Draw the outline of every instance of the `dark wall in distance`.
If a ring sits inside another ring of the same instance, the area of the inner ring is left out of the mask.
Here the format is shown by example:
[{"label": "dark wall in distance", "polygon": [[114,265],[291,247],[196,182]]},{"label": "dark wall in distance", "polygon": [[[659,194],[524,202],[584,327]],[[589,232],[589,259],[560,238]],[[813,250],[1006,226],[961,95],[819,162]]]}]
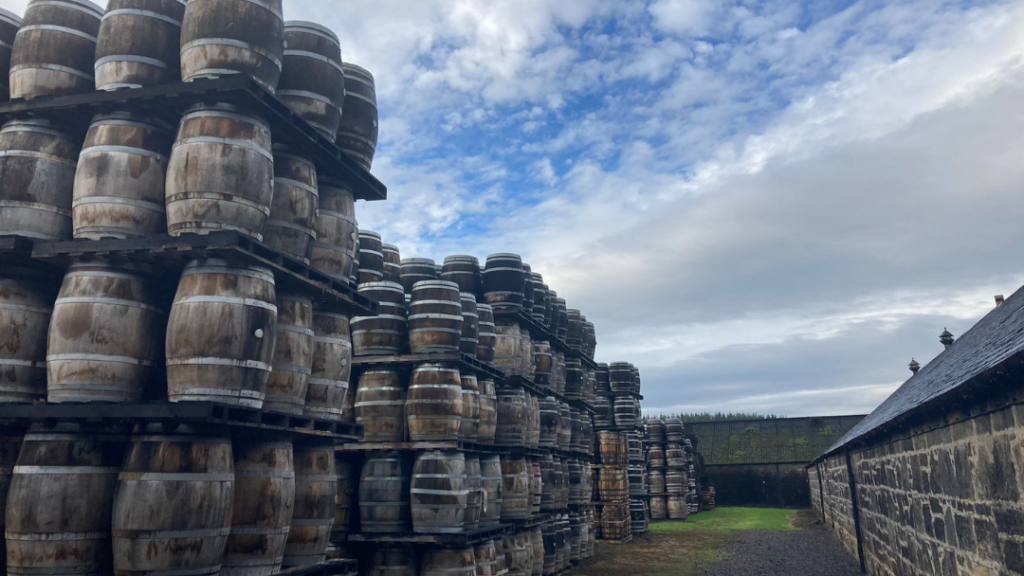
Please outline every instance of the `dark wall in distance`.
[{"label": "dark wall in distance", "polygon": [[762,507],[811,508],[810,489],[805,465],[779,465],[762,465],[710,466],[705,468],[704,473],[716,487],[716,506],[751,506]]}]

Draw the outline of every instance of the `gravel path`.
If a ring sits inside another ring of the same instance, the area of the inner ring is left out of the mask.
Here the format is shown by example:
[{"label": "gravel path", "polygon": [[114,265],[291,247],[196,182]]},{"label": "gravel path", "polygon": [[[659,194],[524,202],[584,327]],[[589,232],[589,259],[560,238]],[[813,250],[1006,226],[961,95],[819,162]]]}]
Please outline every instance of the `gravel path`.
[{"label": "gravel path", "polygon": [[794,531],[752,531],[738,532],[721,550],[728,556],[713,568],[704,572],[704,576],[862,576],[857,561],[823,528],[815,527]]}]

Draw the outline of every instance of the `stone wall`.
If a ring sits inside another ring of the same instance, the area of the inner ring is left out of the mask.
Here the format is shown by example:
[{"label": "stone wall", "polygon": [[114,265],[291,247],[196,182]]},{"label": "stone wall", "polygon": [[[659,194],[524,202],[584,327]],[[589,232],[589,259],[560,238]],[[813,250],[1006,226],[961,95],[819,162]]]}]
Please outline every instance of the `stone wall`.
[{"label": "stone wall", "polygon": [[819,517],[823,515],[823,510],[821,504],[822,493],[820,488],[821,484],[819,478],[818,468],[815,466],[807,469],[808,480],[810,496],[810,503],[813,510]]},{"label": "stone wall", "polygon": [[[865,447],[857,447],[849,453],[854,474],[863,558],[868,573],[877,576],[1001,576],[1024,575],[1024,406],[1014,405],[1016,398],[1007,398],[1005,402],[963,408],[964,412],[942,414]],[[814,504],[851,554],[857,555],[857,539],[845,453],[820,461],[808,475],[813,493],[820,474],[823,488],[824,510],[820,510],[821,496]]]},{"label": "stone wall", "polygon": [[716,506],[761,506],[791,508],[807,508],[811,505],[806,465],[767,464],[769,465],[747,465],[705,466],[704,473],[716,486]]}]

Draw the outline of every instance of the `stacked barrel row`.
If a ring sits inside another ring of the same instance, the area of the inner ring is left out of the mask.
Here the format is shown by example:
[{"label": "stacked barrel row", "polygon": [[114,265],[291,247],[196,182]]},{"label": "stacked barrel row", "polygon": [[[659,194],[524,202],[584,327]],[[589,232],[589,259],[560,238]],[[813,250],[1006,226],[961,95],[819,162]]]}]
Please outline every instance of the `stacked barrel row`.
[{"label": "stacked barrel row", "polygon": [[635,429],[641,424],[641,412],[638,398],[640,394],[640,378],[639,369],[627,362],[615,362],[610,364],[600,363],[596,372],[595,411],[594,421],[596,430],[628,430]]},{"label": "stacked barrel row", "polygon": [[625,432],[603,431],[598,433],[598,453],[600,463],[598,467],[595,499],[596,520],[599,526],[600,539],[624,542],[630,538],[632,531],[630,507],[629,454],[628,436]]},{"label": "stacked barrel row", "polygon": [[33,426],[24,437],[0,435],[0,503],[6,500],[5,519],[6,566],[8,574],[199,574],[244,575],[276,573],[283,567],[317,564],[324,560],[334,519],[338,484],[334,453],[330,447],[295,445],[287,441],[252,441],[207,434],[187,426],[140,425],[133,431],[120,425],[98,426],[65,423]]},{"label": "stacked barrel row", "polygon": [[686,437],[684,424],[678,418],[670,418],[664,421],[657,419],[649,420],[646,425],[647,447],[647,463],[649,470],[650,513],[652,520],[685,520],[690,513],[698,511],[691,506],[696,503],[696,484],[693,469],[693,452],[691,441]]},{"label": "stacked barrel row", "polygon": [[646,461],[646,453],[643,434],[637,431],[625,432],[628,445],[629,465],[628,474],[631,522],[631,531],[634,536],[642,535],[648,532],[650,516],[647,497],[649,492],[648,488],[649,476]]}]

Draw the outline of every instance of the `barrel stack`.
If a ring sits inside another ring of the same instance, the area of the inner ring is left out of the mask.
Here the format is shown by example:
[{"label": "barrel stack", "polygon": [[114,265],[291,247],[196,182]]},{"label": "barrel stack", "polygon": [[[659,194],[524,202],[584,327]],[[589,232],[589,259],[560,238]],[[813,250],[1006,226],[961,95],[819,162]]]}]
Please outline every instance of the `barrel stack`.
[{"label": "barrel stack", "polygon": [[689,514],[697,513],[700,509],[696,486],[696,474],[694,466],[695,452],[691,439],[687,437],[685,426],[679,418],[651,419],[646,423],[647,464],[649,468],[649,507],[652,521],[673,520],[685,520]]},{"label": "barrel stack", "polygon": [[[8,473],[0,482],[6,565],[11,574],[216,574],[238,576],[316,572],[354,575],[357,564],[328,548],[335,526],[348,526],[359,473],[335,445],[361,438],[351,405],[352,317],[371,317],[388,303],[386,289],[363,298],[349,281],[359,259],[355,201],[386,199],[386,188],[369,173],[377,136],[376,104],[371,73],[343,60],[339,35],[317,23],[285,21],[281,0],[219,0],[163,1],[109,0],[105,9],[87,0],[30,0],[22,17],[0,10],[0,76],[8,80],[0,104],[0,315],[0,398],[6,417],[0,433],[0,456]],[[386,400],[389,381],[381,375],[376,388]],[[386,345],[386,335],[365,336],[377,346]],[[372,267],[372,238],[364,262]]]}]

